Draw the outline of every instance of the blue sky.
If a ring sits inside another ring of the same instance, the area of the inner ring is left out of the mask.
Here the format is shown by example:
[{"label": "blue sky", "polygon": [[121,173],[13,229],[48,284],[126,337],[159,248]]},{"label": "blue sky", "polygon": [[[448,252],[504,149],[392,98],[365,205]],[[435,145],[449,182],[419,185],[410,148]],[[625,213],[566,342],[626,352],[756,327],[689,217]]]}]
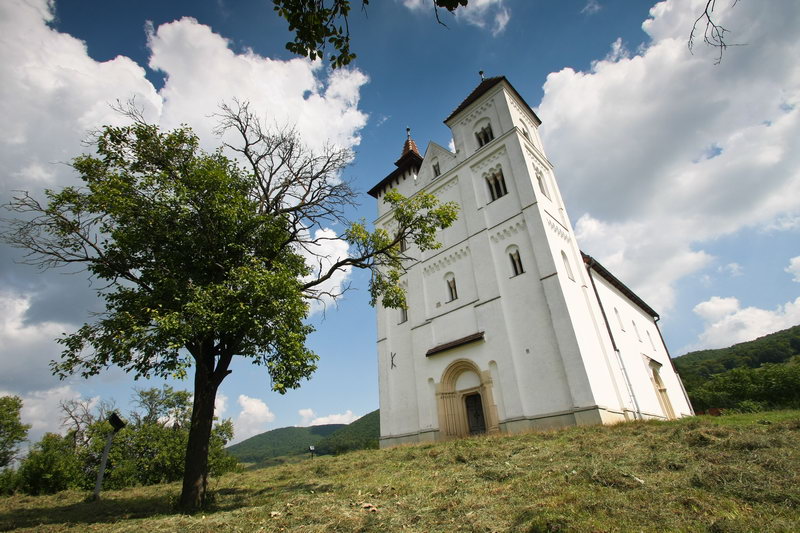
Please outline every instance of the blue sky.
[{"label": "blue sky", "polygon": [[[350,21],[353,49],[359,56],[350,68],[332,74],[325,65],[295,58],[283,48],[290,35],[267,0],[170,2],[56,1],[52,8],[45,0],[8,0],[0,5],[0,102],[6,133],[0,141],[0,198],[4,203],[15,188],[36,191],[75,182],[65,162],[85,149],[80,142],[93,127],[119,120],[108,104],[135,96],[148,118],[167,128],[187,122],[210,150],[220,143],[211,133],[216,106],[235,97],[249,100],[269,121],[294,125],[313,147],[330,140],[355,151],[356,159],[346,174],[363,193],[392,170],[409,126],[421,150],[431,140],[447,147],[451,136],[442,121],[479,82],[478,71],[506,76],[544,121],[540,131],[582,248],[597,258],[662,314],[661,329],[674,356],[695,348],[724,346],[800,323],[800,110],[800,34],[800,5],[791,0],[774,0],[768,8],[754,2],[718,3],[718,15],[739,47],[728,48],[720,65],[715,65],[716,51],[698,44],[692,56],[685,45],[691,25],[705,2],[474,0],[455,17],[443,12],[447,28],[437,24],[428,0],[385,0],[371,3],[365,15],[355,8]],[[75,397],[113,399],[126,411],[132,387],[160,386],[158,381],[136,383],[116,369],[94,378],[59,381],[49,375],[47,362],[60,352],[52,339],[79,326],[98,305],[84,276],[39,271],[14,263],[19,252],[1,247],[0,282],[0,392],[22,395],[33,438],[58,428],[58,400]],[[270,392],[268,377],[262,369],[240,361],[222,387],[221,415],[235,419],[238,439],[275,427],[332,421],[349,421],[378,407],[374,310],[368,305],[365,274],[351,273],[352,292],[311,319],[317,329],[308,342],[321,357],[318,372],[300,388],[283,396]],[[352,217],[375,218],[375,201],[364,194]],[[190,381],[172,384],[190,389]]]}]

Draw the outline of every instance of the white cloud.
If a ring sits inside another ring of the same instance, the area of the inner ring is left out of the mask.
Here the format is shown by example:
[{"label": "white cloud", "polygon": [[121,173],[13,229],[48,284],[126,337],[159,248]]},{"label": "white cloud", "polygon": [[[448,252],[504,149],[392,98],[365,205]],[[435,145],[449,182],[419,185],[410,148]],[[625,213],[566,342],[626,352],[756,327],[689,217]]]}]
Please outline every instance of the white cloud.
[{"label": "white cloud", "polygon": [[227,410],[228,400],[227,396],[221,393],[217,393],[215,400],[214,416],[219,418],[223,418],[225,413]]},{"label": "white cloud", "polygon": [[[7,0],[0,3],[0,113],[5,131],[0,140],[0,205],[8,202],[12,190],[29,189],[38,197],[44,187],[56,188],[77,182],[66,162],[88,149],[81,143],[89,131],[106,124],[119,124],[124,120],[110,106],[134,98],[148,119],[168,129],[186,123],[193,127],[207,149],[215,148],[221,141],[211,134],[219,104],[236,98],[249,101],[252,109],[269,124],[293,126],[311,148],[318,149],[329,141],[344,149],[356,146],[368,117],[358,108],[361,89],[368,77],[356,69],[326,70],[323,63],[304,59],[272,60],[248,50],[236,52],[229,41],[194,19],[186,18],[150,29],[146,38],[150,53],[149,65],[163,73],[167,82],[159,92],[147,79],[143,67],[124,55],[101,63],[89,57],[85,43],[47,25],[54,20],[53,4],[47,0]],[[46,365],[62,351],[51,339],[89,318],[89,312],[103,309],[82,275],[64,276],[8,261],[0,262],[0,339],[2,343],[0,387],[17,391],[47,389],[55,383]],[[0,255],[9,259],[19,258],[19,252],[2,244]],[[342,244],[329,246],[331,254],[342,254]],[[330,283],[344,283],[346,272]]]},{"label": "white cloud", "polygon": [[598,0],[588,0],[585,6],[581,9],[580,13],[588,15],[592,15],[598,12],[602,9],[602,5],[600,4]]},{"label": "white cloud", "polygon": [[[4,390],[0,390],[0,396],[13,395],[19,396],[23,402],[20,417],[23,423],[31,426],[27,436],[30,444],[38,442],[45,433],[64,433],[64,428],[62,424],[63,413],[60,407],[61,402],[81,399],[81,394],[68,385],[49,389],[32,391],[24,394],[14,393]],[[89,404],[92,408],[99,402],[99,398],[93,398]]]},{"label": "white cloud", "polygon": [[784,271],[793,275],[793,281],[800,283],[800,256],[797,256],[792,258],[791,257],[789,266],[784,269]]},{"label": "white cloud", "polygon": [[2,349],[0,360],[2,367],[0,374],[0,389],[8,390],[16,394],[49,387],[56,381],[50,373],[49,362],[59,357],[61,349],[59,345],[55,344],[54,339],[60,336],[69,327],[61,323],[46,321],[33,324],[25,322],[25,316],[31,305],[31,299],[11,292],[0,292],[0,345]]},{"label": "white cloud", "polygon": [[275,420],[275,414],[271,412],[269,408],[264,401],[244,395],[239,395],[238,399],[238,403],[242,410],[234,421],[234,438],[231,443],[239,442],[248,438],[266,431],[266,425]]},{"label": "white cloud", "polygon": [[332,414],[325,416],[315,418],[308,424],[312,426],[330,424],[349,424],[361,417],[353,414],[352,410],[347,410],[346,412],[337,414]]},{"label": "white cloud", "polygon": [[[319,275],[327,272],[331,266],[339,260],[348,257],[349,245],[345,241],[335,238],[337,233],[330,229],[315,230],[314,238],[318,241],[307,249],[301,249],[301,253],[314,271],[306,278],[309,280],[316,279]],[[334,303],[334,299],[331,295],[341,294],[345,287],[352,269],[348,266],[335,272],[331,277],[316,288],[320,295],[318,299],[311,300],[310,313],[313,314],[325,310],[329,304]]]},{"label": "white cloud", "polygon": [[743,267],[739,264],[735,262],[727,264],[723,266],[718,267],[718,272],[725,274],[731,277],[737,277],[743,275]]},{"label": "white cloud", "polygon": [[735,39],[749,46],[729,48],[721,64],[715,67],[716,51],[699,45],[692,56],[686,48],[686,33],[703,1],[664,1],[651,8],[651,18],[642,25],[652,40],[635,54],[627,56],[620,40],[614,43],[608,58],[594,63],[589,71],[579,72],[569,68],[548,75],[539,112],[543,120],[542,136],[570,212],[576,220],[576,230],[582,248],[605,264],[665,316],[676,301],[674,282],[707,266],[713,259],[703,245],[747,227],[765,228],[777,225],[787,230],[800,210],[800,153],[795,146],[800,134],[800,39],[795,29],[800,22],[800,4],[788,0],[771,4],[769,9],[754,3],[738,3],[735,7],[719,11],[725,26],[735,32]]},{"label": "white cloud", "polygon": [[[494,37],[502,33],[510,20],[511,12],[506,4],[506,0],[471,0],[466,7],[458,7],[454,12],[456,20],[484,29],[488,29]],[[402,0],[404,6],[413,11],[427,11],[432,5],[429,0]],[[440,7],[440,11],[447,11],[442,9]]]},{"label": "white cloud", "polygon": [[310,408],[305,408],[307,409],[302,409],[298,410],[298,413],[301,417],[301,421],[299,425],[302,427],[311,425],[311,422],[315,415],[314,411]]},{"label": "white cloud", "polygon": [[736,298],[727,298],[714,297],[695,306],[694,310],[705,322],[705,329],[700,335],[697,343],[685,348],[682,352],[701,349],[726,347],[736,343],[748,341],[767,334],[796,325],[800,322],[800,297],[783,305],[778,307],[773,311],[752,307],[741,308],[740,303]]}]

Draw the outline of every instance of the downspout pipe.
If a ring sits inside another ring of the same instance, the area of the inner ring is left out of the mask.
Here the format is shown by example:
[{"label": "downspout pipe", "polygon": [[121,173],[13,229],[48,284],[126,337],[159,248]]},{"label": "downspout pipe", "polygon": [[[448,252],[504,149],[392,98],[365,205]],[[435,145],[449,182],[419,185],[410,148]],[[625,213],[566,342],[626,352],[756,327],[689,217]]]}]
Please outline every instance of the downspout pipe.
[{"label": "downspout pipe", "polygon": [[643,417],[635,394],[632,387],[625,365],[615,341],[611,328],[596,286],[591,270],[595,266],[596,262],[593,257],[587,256],[588,260],[587,269],[589,278],[596,298],[614,350],[625,380],[629,394],[634,404],[636,418],[641,420]]}]

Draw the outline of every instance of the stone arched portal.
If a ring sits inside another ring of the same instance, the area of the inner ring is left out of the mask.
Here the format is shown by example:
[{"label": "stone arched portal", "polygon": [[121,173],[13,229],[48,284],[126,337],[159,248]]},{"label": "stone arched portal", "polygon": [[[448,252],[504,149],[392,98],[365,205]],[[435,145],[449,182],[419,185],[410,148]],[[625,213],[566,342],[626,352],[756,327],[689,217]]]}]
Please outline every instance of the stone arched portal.
[{"label": "stone arched portal", "polygon": [[[483,417],[487,434],[499,432],[497,409],[493,398],[491,373],[487,370],[482,372],[475,363],[466,359],[459,359],[450,364],[444,371],[440,382],[436,384],[436,391],[440,437],[444,439],[463,437],[470,435],[470,422],[468,418],[468,409],[475,409],[479,404],[483,411]],[[480,401],[476,401],[475,394],[479,395]]]}]

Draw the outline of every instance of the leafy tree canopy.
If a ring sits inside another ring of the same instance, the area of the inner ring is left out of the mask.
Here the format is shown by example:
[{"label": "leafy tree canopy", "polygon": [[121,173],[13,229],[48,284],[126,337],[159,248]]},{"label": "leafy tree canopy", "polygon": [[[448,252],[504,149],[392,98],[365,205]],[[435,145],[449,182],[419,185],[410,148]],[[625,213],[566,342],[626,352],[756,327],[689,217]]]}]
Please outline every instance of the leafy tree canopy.
[{"label": "leafy tree canopy", "polygon": [[14,458],[19,444],[26,440],[30,425],[22,424],[20,414],[21,409],[23,404],[21,399],[16,396],[2,396],[0,399],[0,468],[7,466]]},{"label": "leafy tree canopy", "polygon": [[[235,355],[265,366],[274,390],[283,393],[314,372],[317,356],[304,345],[312,327],[306,323],[310,299],[339,295],[324,284],[339,270],[353,267],[372,270],[370,289],[373,299],[391,307],[405,307],[405,296],[398,283],[405,259],[400,241],[415,241],[422,251],[438,247],[435,230],[451,225],[458,213],[455,203],[440,204],[432,194],[419,193],[408,199],[395,193],[387,196],[397,214],[393,231],[368,231],[363,223],[349,224],[343,210],[354,203],[355,193],[340,175],[352,158],[351,152],[328,146],[318,153],[308,150],[293,131],[265,132],[244,103],[233,108],[224,106],[220,118],[220,131],[232,130],[239,135],[239,145],[225,145],[244,162],[244,167],[218,150],[209,154],[200,149],[198,137],[187,127],[164,133],[132,112],[131,126],[103,128],[96,137],[97,154],[77,157],[72,164],[84,185],[44,191],[45,203],[23,191],[7,207],[20,215],[8,222],[3,238],[28,252],[27,261],[42,268],[80,265],[103,284],[106,312],[58,341],[65,347],[60,361],[52,363],[53,372],[62,377],[77,373],[88,377],[116,365],[137,376],[183,376],[194,368],[194,388],[181,507],[194,510],[204,503],[215,395]],[[346,228],[341,235],[356,252],[346,258],[315,257],[329,233],[314,230],[336,224]]]}]

